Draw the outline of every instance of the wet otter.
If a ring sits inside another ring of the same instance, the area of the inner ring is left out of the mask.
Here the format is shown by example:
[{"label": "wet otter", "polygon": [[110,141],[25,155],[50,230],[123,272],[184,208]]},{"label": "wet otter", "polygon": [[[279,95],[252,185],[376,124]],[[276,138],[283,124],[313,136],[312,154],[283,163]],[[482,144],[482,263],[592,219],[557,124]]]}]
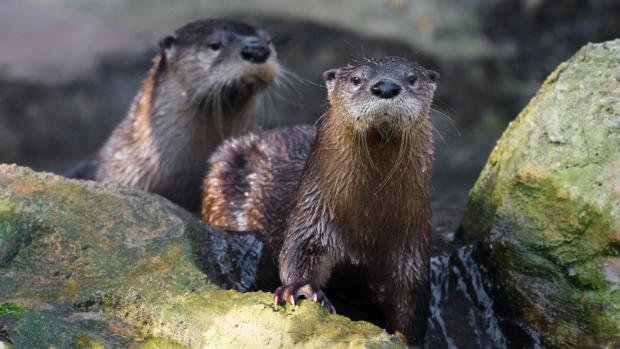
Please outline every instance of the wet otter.
[{"label": "wet otter", "polygon": [[67,176],[73,178],[113,182],[136,187],[159,194],[192,211],[198,211],[200,204],[200,185],[206,170],[206,158],[225,137],[243,134],[255,129],[255,112],[256,96],[274,80],[279,70],[275,50],[268,34],[247,24],[225,20],[199,20],[186,25],[160,40],[160,52],[156,57],[142,88],[137,95],[127,115],[100,150],[70,171]]},{"label": "wet otter", "polygon": [[202,218],[216,227],[233,230],[257,230],[262,232],[279,258],[280,277],[283,285],[275,291],[275,303],[294,302],[301,296],[319,302],[331,311],[335,310],[321,289],[327,282],[335,269],[344,265],[351,265],[361,271],[364,279],[387,318],[389,328],[410,342],[420,342],[424,336],[428,313],[431,213],[429,192],[433,151],[431,122],[429,114],[438,74],[398,57],[387,57],[380,60],[364,59],[324,73],[328,92],[329,108],[316,124],[316,133],[309,127],[274,130],[226,141],[211,158],[211,169],[204,182]]}]

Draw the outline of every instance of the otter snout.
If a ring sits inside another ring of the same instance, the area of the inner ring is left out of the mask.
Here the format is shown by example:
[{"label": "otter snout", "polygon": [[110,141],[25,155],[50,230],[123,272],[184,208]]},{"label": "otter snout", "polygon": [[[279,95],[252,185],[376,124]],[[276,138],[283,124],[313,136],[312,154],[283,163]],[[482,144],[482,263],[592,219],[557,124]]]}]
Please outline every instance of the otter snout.
[{"label": "otter snout", "polygon": [[387,56],[381,59],[372,59],[364,58],[352,62],[343,67],[326,71],[323,75],[327,88],[330,105],[336,106],[342,116],[349,116],[355,128],[359,131],[382,129],[402,130],[422,120],[427,120],[438,78],[438,74],[404,58]]},{"label": "otter snout", "polygon": [[245,45],[241,51],[241,55],[243,59],[248,61],[252,63],[263,63],[270,57],[271,51],[268,44],[256,39],[250,39]]},{"label": "otter snout", "polygon": [[402,87],[393,81],[386,79],[382,79],[373,85],[370,90],[372,94],[380,98],[390,99],[398,96],[402,89]]}]

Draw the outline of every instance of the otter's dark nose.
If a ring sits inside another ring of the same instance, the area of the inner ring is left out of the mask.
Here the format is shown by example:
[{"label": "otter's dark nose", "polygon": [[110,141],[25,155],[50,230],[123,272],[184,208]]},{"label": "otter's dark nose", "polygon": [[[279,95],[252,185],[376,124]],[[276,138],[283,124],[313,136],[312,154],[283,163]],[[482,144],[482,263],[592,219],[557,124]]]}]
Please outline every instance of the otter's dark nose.
[{"label": "otter's dark nose", "polygon": [[253,40],[253,41],[248,42],[241,52],[241,56],[246,60],[253,63],[261,63],[265,62],[268,58],[271,52],[267,45],[258,41]]},{"label": "otter's dark nose", "polygon": [[371,88],[372,94],[381,98],[393,98],[397,96],[401,91],[401,87],[397,84],[390,80],[381,80],[374,84]]}]

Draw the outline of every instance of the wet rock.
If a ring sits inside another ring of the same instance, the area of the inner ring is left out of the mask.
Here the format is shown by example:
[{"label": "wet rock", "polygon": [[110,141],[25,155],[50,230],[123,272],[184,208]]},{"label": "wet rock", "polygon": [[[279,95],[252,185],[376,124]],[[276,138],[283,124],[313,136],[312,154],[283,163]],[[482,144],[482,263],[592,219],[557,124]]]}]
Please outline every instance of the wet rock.
[{"label": "wet rock", "polygon": [[221,348],[310,347],[333,347],[352,348],[397,346],[386,332],[366,322],[354,322],[339,315],[330,315],[314,302],[303,302],[298,306],[273,310],[271,294],[259,292],[242,293],[217,287],[252,289],[262,252],[262,244],[250,235],[237,236],[213,231],[191,215],[160,197],[131,189],[96,183],[66,180],[50,174],[38,173],[23,167],[0,165],[0,342],[11,343],[13,348],[58,347],[113,347],[174,348],[197,347]]},{"label": "wet rock", "polygon": [[565,348],[620,347],[620,291],[618,260],[620,252],[620,82],[617,75],[620,70],[620,39],[599,44],[588,44],[569,60],[558,67],[547,79],[531,102],[508,128],[495,148],[471,193],[462,225],[464,234],[467,238],[485,238],[482,261],[499,287],[500,302],[505,310],[519,314],[533,328],[539,332],[544,343],[551,347]]}]

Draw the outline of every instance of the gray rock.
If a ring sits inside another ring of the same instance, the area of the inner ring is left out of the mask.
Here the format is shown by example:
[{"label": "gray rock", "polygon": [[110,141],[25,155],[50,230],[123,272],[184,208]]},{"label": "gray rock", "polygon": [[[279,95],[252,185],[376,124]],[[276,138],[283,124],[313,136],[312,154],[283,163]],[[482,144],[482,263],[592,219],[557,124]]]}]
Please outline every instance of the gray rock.
[{"label": "gray rock", "polygon": [[620,82],[616,77],[620,69],[620,39],[598,44],[588,44],[572,58],[558,67],[547,79],[531,102],[508,128],[496,146],[470,195],[463,224],[465,235],[470,238],[485,237],[484,263],[501,289],[501,298],[497,302],[517,313],[540,334],[544,342],[551,347],[563,348],[620,347],[620,140],[620,133],[617,126],[620,119]]},{"label": "gray rock", "polygon": [[14,348],[56,347],[164,347],[255,348],[278,347],[323,348],[386,348],[398,346],[385,331],[366,322],[354,322],[344,317],[330,314],[314,302],[302,302],[298,305],[273,310],[272,294],[259,292],[242,293],[217,287],[251,288],[261,254],[261,244],[251,236],[236,236],[213,231],[190,214],[159,197],[131,189],[90,182],[73,181],[15,166],[0,165],[0,341],[11,342]]}]

